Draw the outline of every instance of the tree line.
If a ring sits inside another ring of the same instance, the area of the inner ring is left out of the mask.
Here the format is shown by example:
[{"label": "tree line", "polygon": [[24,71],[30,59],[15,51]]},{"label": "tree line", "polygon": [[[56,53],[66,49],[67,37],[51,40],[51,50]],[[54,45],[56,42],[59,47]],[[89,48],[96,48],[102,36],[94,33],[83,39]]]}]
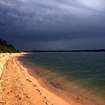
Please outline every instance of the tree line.
[{"label": "tree line", "polygon": [[18,52],[15,47],[11,44],[9,43],[5,40],[0,39],[0,53],[4,53],[8,52],[9,53],[13,53]]}]

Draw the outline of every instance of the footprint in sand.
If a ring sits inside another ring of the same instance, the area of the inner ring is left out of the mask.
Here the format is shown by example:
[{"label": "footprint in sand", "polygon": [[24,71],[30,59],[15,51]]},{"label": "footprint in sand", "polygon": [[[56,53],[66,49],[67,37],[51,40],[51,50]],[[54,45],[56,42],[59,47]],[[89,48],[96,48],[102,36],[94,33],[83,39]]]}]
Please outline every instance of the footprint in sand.
[{"label": "footprint in sand", "polygon": [[29,82],[33,82],[31,80],[27,79],[25,79]]},{"label": "footprint in sand", "polygon": [[16,95],[16,97],[18,100],[22,100],[22,97],[20,95]]},{"label": "footprint in sand", "polygon": [[43,102],[47,105],[55,105],[50,103],[49,102],[46,96],[43,96]]},{"label": "footprint in sand", "polygon": [[42,98],[47,99],[47,97],[45,96]]},{"label": "footprint in sand", "polygon": [[39,94],[42,95],[41,91],[38,89],[35,90],[38,91]]},{"label": "footprint in sand", "polygon": [[22,94],[28,99],[31,98],[25,93]]},{"label": "footprint in sand", "polygon": [[37,85],[33,84],[33,87],[37,87]]},{"label": "footprint in sand", "polygon": [[8,94],[12,93],[12,91],[11,89],[9,92],[6,93]]},{"label": "footprint in sand", "polygon": [[33,86],[33,87],[37,87],[37,85],[35,84],[33,84],[31,80],[27,79],[26,80],[31,83],[32,83]]},{"label": "footprint in sand", "polygon": [[[35,90],[41,95],[39,96],[41,96],[45,99],[42,101],[46,104],[44,105],[49,105],[49,101],[48,103],[47,98],[46,96],[42,96],[42,92],[38,89]],[[33,86],[33,87],[37,87],[37,85],[35,84],[33,84],[31,80],[27,79],[26,80],[31,83],[32,83]],[[27,95],[26,98],[29,98]],[[52,104],[50,105],[55,105],[53,104]]]},{"label": "footprint in sand", "polygon": [[29,98],[29,96],[26,96],[26,98]]}]

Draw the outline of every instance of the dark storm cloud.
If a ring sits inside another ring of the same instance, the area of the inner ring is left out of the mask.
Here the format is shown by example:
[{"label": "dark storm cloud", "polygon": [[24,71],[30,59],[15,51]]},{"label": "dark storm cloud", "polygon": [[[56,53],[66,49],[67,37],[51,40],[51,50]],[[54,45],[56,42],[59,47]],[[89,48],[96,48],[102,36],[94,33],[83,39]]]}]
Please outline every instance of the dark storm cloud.
[{"label": "dark storm cloud", "polygon": [[[95,48],[100,46],[104,47],[102,38],[103,39],[105,39],[105,20],[104,22],[105,16],[105,5],[104,7],[105,1],[103,0],[51,0],[53,1],[45,0],[40,0],[42,1],[36,0],[0,0],[0,36],[14,43],[17,47],[26,49],[29,48],[31,49],[34,48],[56,49],[70,49],[81,48],[85,48],[84,44],[85,45],[89,48]],[[92,47],[89,43],[88,45],[90,39],[90,43],[93,42]]]}]

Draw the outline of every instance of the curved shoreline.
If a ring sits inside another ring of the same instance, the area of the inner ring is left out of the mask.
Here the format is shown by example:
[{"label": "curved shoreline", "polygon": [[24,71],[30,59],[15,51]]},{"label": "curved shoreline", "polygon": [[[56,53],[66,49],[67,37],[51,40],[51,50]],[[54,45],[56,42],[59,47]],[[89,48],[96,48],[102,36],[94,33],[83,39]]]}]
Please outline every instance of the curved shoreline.
[{"label": "curved shoreline", "polygon": [[[71,81],[71,82],[66,80],[60,76],[58,75],[60,74],[55,73],[45,69],[45,68],[33,65],[31,62],[26,62],[28,61],[24,62],[23,60],[22,66],[23,65],[27,68],[29,74],[38,80],[40,84],[41,85],[50,91],[54,93],[63,99],[70,103],[71,103],[71,99],[73,104],[74,105],[79,105],[77,104],[82,105],[104,105],[105,103],[105,98],[98,96],[97,96],[93,90],[85,87],[82,87],[80,83],[76,81]],[[55,77],[52,75],[57,75],[59,77],[62,79],[54,81],[53,80],[51,84],[49,83],[50,79],[50,78],[48,78],[48,77],[53,77],[52,78]],[[46,74],[48,75],[43,77],[39,76],[41,75],[41,72],[44,73],[43,71],[47,71],[50,73]],[[64,87],[62,90],[62,86],[60,85],[64,85]],[[71,84],[67,86],[67,85],[64,84]],[[47,79],[46,80],[46,76],[47,78]]]},{"label": "curved shoreline", "polygon": [[[38,77],[36,74],[34,75],[30,68],[27,67],[28,65],[25,66],[22,62],[18,60],[18,56],[22,56],[24,54],[12,54],[9,56],[9,60],[5,67],[1,80],[0,85],[1,83],[2,93],[3,94],[0,94],[1,97],[2,95],[2,99],[0,99],[0,104],[3,105],[13,105],[11,104],[20,105],[104,105],[105,103],[105,101],[104,101],[98,97],[97,98],[92,95],[89,94],[92,98],[86,97],[86,99],[85,100],[82,96],[81,99],[77,97],[77,93],[79,92],[80,93],[83,91],[80,91],[80,88],[73,88],[78,84],[71,84],[72,87],[70,87],[70,96],[67,100],[66,99],[68,96],[64,98],[65,94],[61,91],[57,93],[57,90],[52,89],[51,86],[48,85],[46,80],[43,78]],[[87,94],[85,90],[85,93],[81,93],[84,94],[85,94],[84,96],[88,95]],[[33,69],[38,69],[37,67]],[[93,100],[93,98],[94,98],[97,100]],[[69,102],[66,101],[68,100],[69,98]],[[61,94],[63,94],[63,98],[62,96]],[[75,97],[77,98],[72,98]],[[60,82],[59,80],[58,82]],[[83,90],[82,88],[81,90]]]},{"label": "curved shoreline", "polygon": [[27,68],[23,67],[23,65],[21,65],[21,63],[17,60],[17,56],[11,56],[9,59],[9,60],[6,66],[5,67],[2,78],[1,77],[2,83],[1,81],[2,94],[0,94],[2,97],[1,101],[0,99],[0,104],[3,105],[72,105],[68,103],[64,100],[56,95],[45,88],[42,87],[39,83],[37,79],[32,77],[27,71]]}]

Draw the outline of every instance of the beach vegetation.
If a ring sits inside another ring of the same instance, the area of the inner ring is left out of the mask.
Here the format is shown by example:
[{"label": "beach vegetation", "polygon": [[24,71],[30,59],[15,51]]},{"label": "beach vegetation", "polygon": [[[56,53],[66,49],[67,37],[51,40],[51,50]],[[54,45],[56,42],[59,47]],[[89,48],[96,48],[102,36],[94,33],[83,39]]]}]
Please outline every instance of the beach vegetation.
[{"label": "beach vegetation", "polygon": [[7,52],[11,53],[18,52],[15,47],[11,44],[9,43],[5,40],[0,39],[0,53],[7,53]]}]

